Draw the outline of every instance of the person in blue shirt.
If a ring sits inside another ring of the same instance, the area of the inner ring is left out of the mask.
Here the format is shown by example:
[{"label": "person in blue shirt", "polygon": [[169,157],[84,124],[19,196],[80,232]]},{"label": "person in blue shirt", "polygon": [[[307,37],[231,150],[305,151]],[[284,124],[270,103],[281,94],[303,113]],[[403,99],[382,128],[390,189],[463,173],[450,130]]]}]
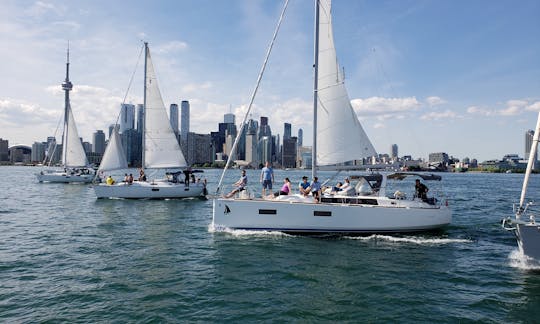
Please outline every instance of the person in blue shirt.
[{"label": "person in blue shirt", "polygon": [[309,193],[310,192],[309,187],[310,185],[308,181],[308,177],[303,175],[302,180],[299,184],[299,191],[301,195],[307,196]]},{"label": "person in blue shirt", "polygon": [[265,167],[262,168],[261,172],[260,181],[262,184],[262,197],[266,197],[266,191],[267,187],[272,193],[272,185],[274,181],[274,175],[273,170],[270,166],[270,164],[267,160]]},{"label": "person in blue shirt", "polygon": [[321,187],[320,181],[319,183],[318,181],[318,177],[314,177],[313,180],[310,185],[310,191],[312,194],[316,202],[318,202],[320,197]]}]

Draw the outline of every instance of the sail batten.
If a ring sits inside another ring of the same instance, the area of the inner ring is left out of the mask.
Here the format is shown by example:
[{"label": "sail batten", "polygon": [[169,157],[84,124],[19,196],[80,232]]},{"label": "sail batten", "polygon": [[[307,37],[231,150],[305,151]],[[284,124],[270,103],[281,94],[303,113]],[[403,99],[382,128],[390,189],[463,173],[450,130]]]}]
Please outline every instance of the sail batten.
[{"label": "sail batten", "polygon": [[319,19],[318,81],[317,92],[318,96],[317,113],[317,166],[332,165],[376,155],[376,151],[360,123],[350,101],[344,82],[343,74],[340,70],[334,44],[331,13],[331,0],[320,0],[321,12]]}]

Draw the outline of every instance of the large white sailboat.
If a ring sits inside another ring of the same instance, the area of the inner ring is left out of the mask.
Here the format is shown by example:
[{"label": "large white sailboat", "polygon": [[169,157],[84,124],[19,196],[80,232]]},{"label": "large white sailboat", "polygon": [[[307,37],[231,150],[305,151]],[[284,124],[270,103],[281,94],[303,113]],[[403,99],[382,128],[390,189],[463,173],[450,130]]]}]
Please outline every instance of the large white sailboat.
[{"label": "large white sailboat", "polygon": [[534,134],[526,171],[521,192],[520,201],[518,206],[514,205],[515,219],[509,218],[504,219],[502,223],[504,228],[513,232],[516,236],[519,249],[524,256],[535,259],[538,263],[540,260],[540,223],[537,223],[534,214],[527,208],[533,204],[530,202],[525,204],[526,197],[530,175],[534,166],[534,162],[538,146],[540,134],[540,114],[539,112],[536,128]]},{"label": "large white sailboat", "polygon": [[[69,79],[69,48],[67,53],[66,74],[66,78],[62,85],[65,95],[64,121],[63,125],[62,146],[62,169],[46,169],[36,174],[37,178],[39,182],[70,183],[89,183],[93,181],[94,173],[89,167],[88,161],[78,133],[70,103],[69,92],[72,90],[73,86]],[[49,150],[49,159],[53,158],[52,147]]]},{"label": "large white sailboat", "polygon": [[[145,57],[143,139],[143,169],[166,169],[173,170],[183,169],[185,170],[171,173],[166,173],[166,177],[161,179],[149,179],[145,181],[119,182],[112,184],[106,182],[94,185],[94,188],[97,198],[157,199],[204,197],[206,192],[206,186],[204,182],[191,182],[188,176],[193,172],[189,169],[177,140],[176,136],[171,127],[159,89],[147,42],[144,44]],[[115,127],[98,172],[100,174],[114,170],[127,168],[127,164],[118,134]],[[179,178],[184,175],[184,179]]]},{"label": "large white sailboat", "polygon": [[[319,200],[299,195],[278,196],[274,199],[257,199],[245,194],[238,197],[213,199],[213,229],[271,230],[295,233],[355,233],[410,232],[424,231],[442,228],[451,222],[451,213],[446,204],[436,199],[406,199],[398,193],[392,196],[386,196],[386,183],[389,178],[401,179],[408,176],[418,176],[427,180],[440,180],[439,176],[400,173],[392,176],[376,173],[359,177],[354,190],[324,196]],[[338,64],[334,44],[330,0],[316,0],[315,30],[314,99],[312,174],[316,176],[317,170],[324,166],[335,166],[346,162],[376,155],[375,149],[363,129],[351,105],[344,83],[344,78]]]}]

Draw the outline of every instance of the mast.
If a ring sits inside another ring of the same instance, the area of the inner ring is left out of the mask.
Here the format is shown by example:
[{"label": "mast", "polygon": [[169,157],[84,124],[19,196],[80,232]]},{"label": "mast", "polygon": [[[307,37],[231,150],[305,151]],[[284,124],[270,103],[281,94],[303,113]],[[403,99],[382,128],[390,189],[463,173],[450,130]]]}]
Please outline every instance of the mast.
[{"label": "mast", "polygon": [[315,24],[314,47],[314,84],[313,95],[314,99],[313,106],[313,133],[312,156],[312,179],[316,176],[317,172],[316,167],[317,169],[317,114],[318,92],[318,70],[319,48],[319,23],[320,7],[319,0],[315,0]]},{"label": "mast", "polygon": [[148,42],[144,42],[145,55],[144,72],[144,90],[143,111],[143,116],[142,120],[143,124],[141,130],[142,128],[142,135],[141,133],[142,143],[142,155],[141,168],[145,170],[145,138],[146,116],[147,94],[147,71],[148,49]]},{"label": "mast", "polygon": [[539,111],[536,128],[533,136],[532,145],[530,152],[523,184],[520,200],[520,203],[518,211],[516,214],[516,218],[520,219],[519,218],[523,210],[523,206],[527,190],[529,178],[533,167],[535,163],[534,158],[536,154],[539,141],[540,133],[540,113]]},{"label": "mast", "polygon": [[67,53],[66,72],[66,76],[65,80],[62,84],[62,89],[64,90],[65,94],[64,120],[64,129],[62,137],[62,141],[63,163],[66,167],[67,150],[68,126],[67,128],[69,117],[70,102],[69,95],[69,91],[71,91],[73,86],[69,79],[69,42],[68,44]]}]

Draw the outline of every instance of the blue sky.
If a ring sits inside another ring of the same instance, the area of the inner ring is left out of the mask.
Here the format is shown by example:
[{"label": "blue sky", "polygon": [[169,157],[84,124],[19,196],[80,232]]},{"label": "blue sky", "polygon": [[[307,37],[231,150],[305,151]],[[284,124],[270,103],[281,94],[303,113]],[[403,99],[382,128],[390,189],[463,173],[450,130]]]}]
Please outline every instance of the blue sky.
[{"label": "blue sky", "polygon": [[[206,133],[216,130],[225,113],[232,111],[240,121],[243,116],[282,6],[282,1],[243,0],[213,1],[21,1],[3,0],[0,4],[0,65],[3,76],[0,80],[0,137],[9,139],[11,144],[40,142],[53,133],[63,110],[63,96],[60,85],[64,77],[66,45],[69,39],[71,51],[72,104],[80,135],[89,142],[95,129],[106,129],[115,119],[139,54],[142,39],[149,42],[165,105],[191,100],[191,131]],[[334,32],[339,62],[344,67],[349,95],[362,124],[379,153],[388,153],[392,143],[399,144],[399,153],[427,159],[429,152],[445,151],[452,156],[476,158],[480,161],[499,158],[508,153],[524,154],[524,132],[534,127],[540,106],[540,1],[486,1],[335,0],[333,4]],[[300,127],[304,129],[305,143],[310,144],[311,128],[313,37],[313,0],[291,0],[252,113],[253,118],[268,116],[274,132],[283,133],[283,122],[292,122],[294,134]],[[142,70],[139,66],[127,102],[142,103]]]}]

